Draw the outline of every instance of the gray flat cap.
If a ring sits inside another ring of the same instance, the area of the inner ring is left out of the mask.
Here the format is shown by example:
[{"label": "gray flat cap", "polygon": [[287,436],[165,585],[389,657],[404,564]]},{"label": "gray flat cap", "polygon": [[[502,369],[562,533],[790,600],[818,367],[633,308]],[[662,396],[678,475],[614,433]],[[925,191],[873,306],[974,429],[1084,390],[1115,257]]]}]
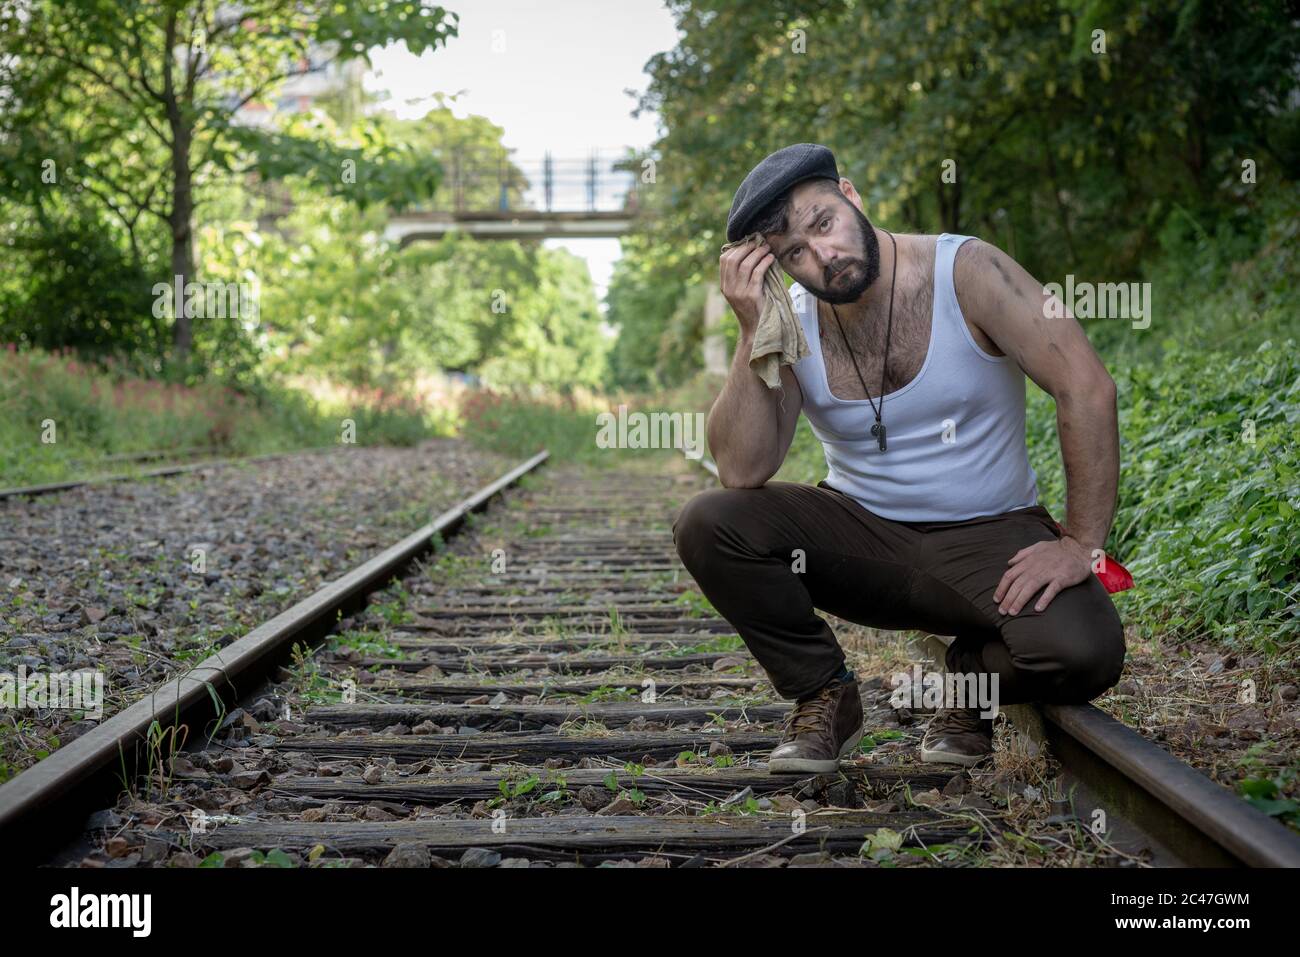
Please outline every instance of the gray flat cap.
[{"label": "gray flat cap", "polygon": [[750,222],[769,203],[787,189],[803,180],[814,177],[840,178],[832,151],[820,144],[802,143],[785,147],[770,154],[751,170],[735,193],[727,221],[727,240],[734,243],[748,234]]}]

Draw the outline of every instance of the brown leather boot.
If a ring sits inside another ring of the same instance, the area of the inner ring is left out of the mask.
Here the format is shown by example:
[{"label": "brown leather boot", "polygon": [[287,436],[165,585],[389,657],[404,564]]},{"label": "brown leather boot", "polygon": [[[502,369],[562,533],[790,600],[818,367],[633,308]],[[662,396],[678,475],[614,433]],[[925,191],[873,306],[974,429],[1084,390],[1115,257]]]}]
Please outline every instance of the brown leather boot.
[{"label": "brown leather boot", "polygon": [[862,736],[864,721],[858,682],[854,680],[846,682],[834,679],[812,697],[795,705],[789,716],[780,742],[770,755],[768,765],[769,773],[801,772],[822,773],[836,771],[841,758],[856,748]]},{"label": "brown leather boot", "polygon": [[993,751],[993,718],[980,718],[980,708],[942,708],[937,710],[930,722],[921,743],[921,761],[928,763],[944,763],[972,766],[990,756]]}]

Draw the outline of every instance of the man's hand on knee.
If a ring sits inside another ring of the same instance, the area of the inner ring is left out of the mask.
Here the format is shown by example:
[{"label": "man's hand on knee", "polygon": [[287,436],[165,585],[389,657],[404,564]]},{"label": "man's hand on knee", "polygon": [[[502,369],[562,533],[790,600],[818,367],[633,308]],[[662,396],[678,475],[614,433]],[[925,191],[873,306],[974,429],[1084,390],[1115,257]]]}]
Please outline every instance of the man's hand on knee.
[{"label": "man's hand on knee", "polygon": [[1018,551],[1008,562],[1011,567],[1005,572],[994,594],[1001,614],[1016,615],[1039,589],[1046,587],[1034,607],[1039,612],[1045,610],[1055,596],[1063,589],[1084,581],[1092,571],[1092,557],[1082,544],[1067,536],[1058,540],[1039,542]]}]

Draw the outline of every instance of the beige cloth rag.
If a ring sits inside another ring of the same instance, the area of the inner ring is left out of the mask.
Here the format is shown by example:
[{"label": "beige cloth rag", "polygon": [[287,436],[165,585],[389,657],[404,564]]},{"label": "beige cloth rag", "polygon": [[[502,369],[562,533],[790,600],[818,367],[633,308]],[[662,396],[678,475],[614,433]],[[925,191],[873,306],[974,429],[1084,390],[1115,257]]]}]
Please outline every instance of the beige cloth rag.
[{"label": "beige cloth rag", "polygon": [[[780,389],[779,367],[789,365],[811,355],[801,323],[795,313],[793,303],[784,282],[784,273],[774,258],[764,277],[764,299],[756,329],[749,360],[750,367],[770,389]],[[722,251],[744,244],[762,241],[762,233],[755,232],[741,240],[723,245]]]}]

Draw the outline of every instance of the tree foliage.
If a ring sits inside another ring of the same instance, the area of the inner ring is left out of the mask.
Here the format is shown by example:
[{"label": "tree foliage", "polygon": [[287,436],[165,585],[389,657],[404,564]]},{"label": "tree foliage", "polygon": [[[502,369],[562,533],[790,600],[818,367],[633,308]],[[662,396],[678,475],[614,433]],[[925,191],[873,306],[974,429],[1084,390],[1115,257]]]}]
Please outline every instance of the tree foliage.
[{"label": "tree foliage", "polygon": [[[1112,281],[1133,278],[1170,237],[1169,223],[1197,222],[1212,234],[1219,219],[1238,219],[1238,231],[1257,228],[1259,196],[1294,189],[1300,166],[1300,124],[1295,106],[1300,75],[1300,28],[1292,6],[1280,0],[1255,0],[1234,4],[1178,0],[974,0],[960,3],[929,0],[798,0],[775,7],[732,0],[669,0],[681,37],[676,47],[649,60],[650,83],[639,107],[659,112],[667,132],[656,145],[658,181],[648,243],[630,244],[619,296],[645,296],[638,277],[652,276],[681,295],[695,283],[713,282],[731,196],[749,169],[771,151],[795,142],[824,142],[863,197],[868,218],[890,230],[975,233],[1005,249],[1045,282],[1069,273]],[[632,301],[611,300],[611,311],[634,337],[658,338],[671,314],[657,302],[658,320],[632,317]],[[623,355],[649,356],[650,343],[619,343]],[[1254,184],[1243,184],[1244,162],[1253,163]]]},{"label": "tree foliage", "polygon": [[[438,170],[422,158],[388,149],[373,153],[320,140],[241,126],[235,118],[242,108],[272,95],[287,79],[337,63],[366,58],[371,49],[401,40],[414,54],[443,44],[456,30],[455,16],[419,0],[252,0],[235,4],[204,0],[6,0],[0,7],[0,196],[47,219],[91,197],[128,237],[136,270],[157,268],[145,252],[147,229],[165,228],[170,240],[170,277],[194,278],[200,271],[193,249],[194,219],[224,175],[256,169],[273,178],[291,170],[341,188],[363,204],[380,198],[399,204],[432,194]],[[172,337],[176,360],[187,362],[193,340],[190,319],[183,314],[173,318]],[[341,174],[348,159],[363,171],[351,182]],[[84,221],[84,216],[65,216],[66,223]]]}]

